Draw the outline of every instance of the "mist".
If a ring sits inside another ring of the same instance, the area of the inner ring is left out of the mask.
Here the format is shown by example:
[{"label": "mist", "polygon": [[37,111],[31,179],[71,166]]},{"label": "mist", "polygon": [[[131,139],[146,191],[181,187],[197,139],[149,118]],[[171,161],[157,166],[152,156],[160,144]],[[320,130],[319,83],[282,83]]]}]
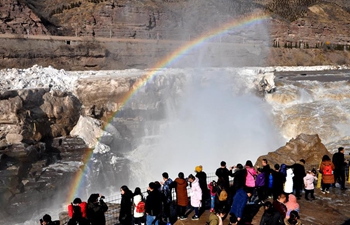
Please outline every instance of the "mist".
[{"label": "mist", "polygon": [[176,178],[179,172],[184,172],[186,176],[194,172],[195,166],[202,165],[205,172],[212,173],[219,167],[222,160],[226,161],[228,167],[240,163],[244,164],[248,160],[255,162],[259,156],[275,150],[283,144],[285,140],[275,127],[267,104],[260,98],[255,95],[253,90],[247,90],[247,80],[242,79],[235,73],[231,74],[219,69],[207,71],[197,69],[189,75],[183,95],[177,100],[167,100],[168,104],[173,104],[168,107],[167,118],[162,122],[160,134],[151,137],[157,140],[154,145],[143,144],[136,148],[128,157],[132,164],[131,179],[132,186],[146,187],[148,182],[162,179],[162,172],[168,172],[171,178]]}]

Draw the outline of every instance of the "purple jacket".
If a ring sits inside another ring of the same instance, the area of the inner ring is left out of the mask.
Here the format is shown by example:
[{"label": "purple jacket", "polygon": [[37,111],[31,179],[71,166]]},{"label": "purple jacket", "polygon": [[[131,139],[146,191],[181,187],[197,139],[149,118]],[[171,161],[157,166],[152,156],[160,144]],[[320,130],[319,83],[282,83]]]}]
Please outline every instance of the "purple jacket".
[{"label": "purple jacket", "polygon": [[256,178],[255,185],[256,183],[256,187],[261,187],[265,186],[265,175],[262,171],[262,173],[258,174]]}]

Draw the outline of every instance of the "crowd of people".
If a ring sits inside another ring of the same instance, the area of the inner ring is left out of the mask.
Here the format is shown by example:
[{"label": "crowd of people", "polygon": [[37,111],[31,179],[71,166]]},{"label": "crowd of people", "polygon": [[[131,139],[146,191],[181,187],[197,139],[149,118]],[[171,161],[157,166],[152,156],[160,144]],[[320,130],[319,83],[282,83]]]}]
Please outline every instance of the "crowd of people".
[{"label": "crowd of people", "polygon": [[[301,224],[299,213],[300,208],[298,202],[304,192],[305,201],[311,201],[315,199],[314,191],[318,173],[322,174],[321,193],[326,194],[331,186],[336,187],[335,183],[338,183],[341,190],[346,190],[345,183],[345,167],[348,163],[344,156],[344,148],[340,147],[332,159],[327,155],[323,156],[319,168],[305,171],[305,160],[303,159],[292,165],[276,164],[271,168],[266,158],[262,160],[260,166],[254,167],[251,161],[247,160],[244,166],[240,164],[227,168],[225,160],[221,162],[215,173],[217,179],[207,183],[207,176],[202,166],[195,166],[195,174],[191,174],[186,177],[183,172],[178,173],[178,177],[172,181],[167,172],[162,173],[163,181],[149,182],[146,198],[138,187],[132,192],[125,184],[120,188],[121,196],[119,219],[120,225],[130,225],[134,224],[143,225],[173,224],[178,220],[186,220],[194,210],[193,216],[189,219],[198,220],[201,216],[205,209],[211,209],[207,225],[222,225],[224,220],[229,216],[229,224],[235,224],[239,225],[250,224],[260,209],[264,207],[264,212],[260,220],[260,225],[292,225]],[[96,194],[92,194],[86,203],[77,198],[68,206],[68,210],[70,219],[68,225],[78,224],[83,225],[106,225],[105,213],[108,209],[103,196]],[[53,224],[50,217],[48,222],[46,214],[40,224]],[[176,193],[173,199],[172,189]],[[228,178],[233,176],[233,182]]]}]

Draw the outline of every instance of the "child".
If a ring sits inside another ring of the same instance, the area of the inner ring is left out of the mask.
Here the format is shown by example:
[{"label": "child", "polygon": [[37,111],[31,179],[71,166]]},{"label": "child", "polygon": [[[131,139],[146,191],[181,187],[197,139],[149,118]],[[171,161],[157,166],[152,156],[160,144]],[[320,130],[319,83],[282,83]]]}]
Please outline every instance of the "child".
[{"label": "child", "polygon": [[311,195],[312,200],[315,200],[314,191],[314,181],[317,180],[316,174],[314,172],[310,171],[309,170],[304,178],[303,177],[305,188],[305,198],[307,201],[311,201],[310,200],[308,197],[310,193]]},{"label": "child", "polygon": [[216,189],[216,181],[213,180],[213,181],[208,184],[208,187],[210,191],[211,199],[211,207],[210,212],[214,212],[215,203]]}]

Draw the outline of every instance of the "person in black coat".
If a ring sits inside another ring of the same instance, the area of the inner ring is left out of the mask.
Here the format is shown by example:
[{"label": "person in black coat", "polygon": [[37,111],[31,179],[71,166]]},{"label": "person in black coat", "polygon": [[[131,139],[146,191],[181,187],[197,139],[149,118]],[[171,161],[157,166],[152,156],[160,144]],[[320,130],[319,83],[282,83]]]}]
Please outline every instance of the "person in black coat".
[{"label": "person in black coat", "polygon": [[121,197],[120,209],[119,218],[120,224],[125,225],[131,225],[132,223],[132,207],[133,195],[132,191],[126,186],[124,185],[120,188],[122,199]]},{"label": "person in black coat", "polygon": [[203,167],[200,165],[198,166],[196,166],[195,169],[196,174],[195,177],[197,177],[199,181],[199,185],[202,191],[202,202],[203,206],[205,206],[205,202],[210,199],[210,193],[208,188],[207,179],[207,174],[203,171]]},{"label": "person in black coat", "polygon": [[345,169],[346,163],[344,155],[344,149],[343,147],[339,147],[338,150],[338,152],[333,155],[332,161],[335,167],[334,174],[334,176],[335,182],[339,182],[340,185],[342,190],[344,190],[346,189],[345,184]]},{"label": "person in black coat", "polygon": [[268,163],[268,160],[266,159],[262,159],[262,173],[264,173],[265,177],[265,184],[263,192],[264,192],[264,199],[266,199],[268,197],[269,193],[269,178],[271,171],[271,169]]},{"label": "person in black coat", "polygon": [[[91,194],[88,200],[87,207],[86,211],[88,220],[90,221],[91,225],[105,225],[106,223],[105,214],[104,214],[108,209],[108,207],[104,201],[103,202],[104,197],[99,194]],[[100,199],[100,200],[98,199],[99,197]]]},{"label": "person in black coat", "polygon": [[224,186],[226,189],[229,188],[229,176],[230,172],[227,168],[226,166],[226,162],[224,161],[223,160],[220,164],[220,168],[217,169],[215,174],[216,174],[217,177],[218,175],[218,183],[220,179],[222,181],[224,182]]},{"label": "person in black coat", "polygon": [[246,174],[246,170],[244,170],[243,165],[239,163],[234,167],[232,169],[234,168],[235,169],[233,173],[232,174],[232,170],[229,171],[231,171],[230,174],[231,177],[234,177],[233,185],[231,189],[231,196],[234,196],[238,189],[242,188],[245,186]]},{"label": "person in black coat", "polygon": [[303,190],[304,186],[304,181],[303,179],[306,175],[305,169],[304,164],[305,166],[305,160],[301,158],[299,162],[292,165],[293,166],[288,166],[289,168],[293,168],[294,177],[293,178],[293,187],[295,191],[295,196],[298,198],[296,199],[300,199],[302,190]]},{"label": "person in black coat", "polygon": [[286,178],[284,174],[279,171],[280,167],[279,164],[275,164],[274,167],[275,170],[272,172],[273,180],[272,188],[273,196],[273,200],[277,200],[278,196],[282,193],[284,192],[283,187],[286,180]]},{"label": "person in black coat", "polygon": [[162,203],[161,194],[157,188],[157,186],[154,182],[150,182],[152,183],[149,183],[148,191],[148,195],[146,199],[145,209],[146,215],[146,224],[149,225],[154,224],[158,225],[158,220],[160,219],[161,213]]}]

